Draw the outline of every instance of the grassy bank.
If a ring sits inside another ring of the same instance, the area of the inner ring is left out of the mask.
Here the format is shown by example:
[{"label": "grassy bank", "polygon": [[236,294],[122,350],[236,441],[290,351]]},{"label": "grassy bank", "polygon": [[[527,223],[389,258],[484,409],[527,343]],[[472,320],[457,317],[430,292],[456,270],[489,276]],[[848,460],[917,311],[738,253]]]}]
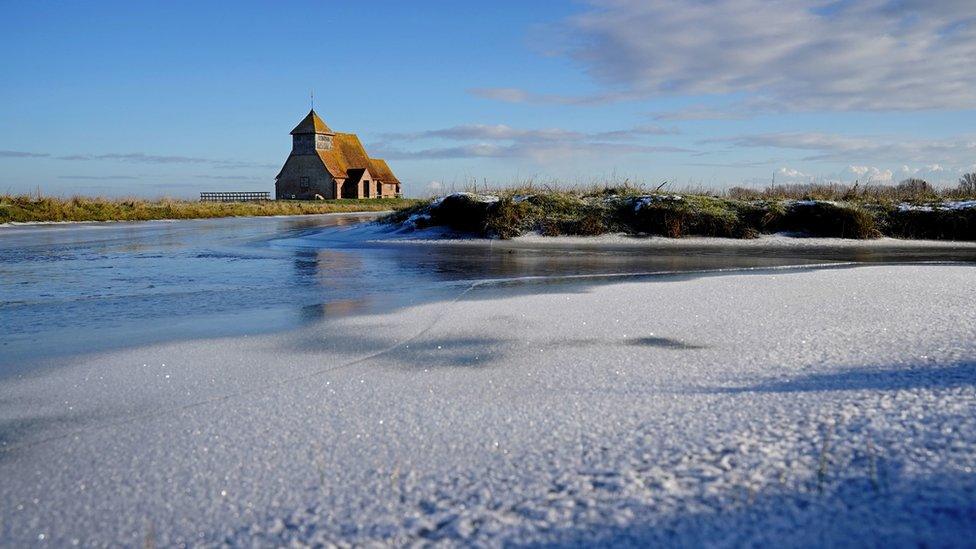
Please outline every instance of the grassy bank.
[{"label": "grassy bank", "polygon": [[132,221],[166,219],[187,219],[252,216],[293,215],[373,211],[382,211],[407,207],[416,204],[416,200],[392,198],[361,200],[233,202],[204,202],[168,199],[147,200],[139,199],[115,199],[80,197],[64,198],[27,195],[0,195],[0,223],[17,222],[110,221]]},{"label": "grassy bank", "polygon": [[722,194],[646,192],[638,187],[581,190],[519,189],[486,194],[458,193],[400,209],[384,219],[408,228],[444,227],[485,237],[510,238],[532,232],[550,236],[618,233],[674,237],[697,236],[752,238],[762,234],[785,233],[808,236],[863,239],[884,236],[913,239],[976,240],[976,197],[958,195],[883,195],[876,193],[861,195],[818,196],[813,193],[748,193],[731,191]]}]

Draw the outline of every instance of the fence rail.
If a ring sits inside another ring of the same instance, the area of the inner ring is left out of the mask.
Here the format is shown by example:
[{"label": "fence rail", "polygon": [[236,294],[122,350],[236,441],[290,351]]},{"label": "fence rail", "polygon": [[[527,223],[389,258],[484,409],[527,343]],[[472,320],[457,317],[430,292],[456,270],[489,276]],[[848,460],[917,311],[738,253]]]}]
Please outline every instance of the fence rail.
[{"label": "fence rail", "polygon": [[270,192],[200,192],[200,201],[205,202],[235,202],[258,201],[264,201],[271,200]]}]

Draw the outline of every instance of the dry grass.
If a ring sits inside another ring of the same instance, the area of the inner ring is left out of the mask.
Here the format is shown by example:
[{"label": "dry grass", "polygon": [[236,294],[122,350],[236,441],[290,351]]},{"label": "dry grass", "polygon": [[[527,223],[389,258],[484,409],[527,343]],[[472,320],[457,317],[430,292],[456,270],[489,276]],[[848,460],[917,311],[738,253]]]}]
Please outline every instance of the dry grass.
[{"label": "dry grass", "polygon": [[770,186],[760,190],[738,187],[734,187],[721,194],[731,198],[746,200],[764,199],[769,200],[819,200],[884,204],[888,203],[937,201],[976,198],[976,189],[969,189],[962,186],[952,188],[936,189],[921,180],[909,179],[897,185],[861,185],[857,183],[850,185],[833,183],[827,184],[803,184]]},{"label": "dry grass", "polygon": [[169,219],[186,219],[251,216],[296,215],[390,210],[416,204],[416,200],[391,198],[385,199],[321,201],[206,202],[191,201],[165,198],[150,200],[131,198],[115,199],[92,197],[48,197],[36,195],[0,195],[0,223],[21,222],[108,221],[131,221]]}]

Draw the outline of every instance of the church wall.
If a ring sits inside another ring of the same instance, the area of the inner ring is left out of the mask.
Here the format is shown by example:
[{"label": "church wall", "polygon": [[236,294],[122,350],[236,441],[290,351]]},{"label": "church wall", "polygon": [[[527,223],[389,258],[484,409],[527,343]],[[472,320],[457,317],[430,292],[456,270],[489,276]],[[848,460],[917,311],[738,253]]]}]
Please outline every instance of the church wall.
[{"label": "church wall", "polygon": [[315,150],[329,150],[332,146],[332,136],[324,134],[298,134],[292,136],[293,142],[292,154],[315,154]]},{"label": "church wall", "polygon": [[391,198],[397,196],[396,189],[396,184],[384,183],[382,186],[382,198]]},{"label": "church wall", "polygon": [[[316,194],[326,199],[335,199],[335,187],[333,178],[328,172],[317,155],[291,155],[286,162],[276,183],[276,199],[288,199],[293,197],[297,199],[314,199]],[[307,178],[307,189],[303,183],[303,178]]]}]

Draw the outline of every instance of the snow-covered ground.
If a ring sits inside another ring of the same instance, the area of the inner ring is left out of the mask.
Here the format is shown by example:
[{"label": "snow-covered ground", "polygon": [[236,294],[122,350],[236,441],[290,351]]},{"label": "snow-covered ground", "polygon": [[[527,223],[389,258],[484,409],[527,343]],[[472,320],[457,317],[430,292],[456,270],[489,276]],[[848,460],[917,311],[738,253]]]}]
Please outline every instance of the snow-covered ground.
[{"label": "snow-covered ground", "polygon": [[0,383],[0,545],[220,545],[355,544],[441,541],[454,544],[783,545],[971,545],[976,530],[976,271],[972,266],[907,265],[768,270],[716,275],[681,274],[608,284],[552,283],[527,292],[516,284],[472,284],[452,298],[379,314],[351,315],[277,334],[167,343],[70,358],[52,358]]}]

